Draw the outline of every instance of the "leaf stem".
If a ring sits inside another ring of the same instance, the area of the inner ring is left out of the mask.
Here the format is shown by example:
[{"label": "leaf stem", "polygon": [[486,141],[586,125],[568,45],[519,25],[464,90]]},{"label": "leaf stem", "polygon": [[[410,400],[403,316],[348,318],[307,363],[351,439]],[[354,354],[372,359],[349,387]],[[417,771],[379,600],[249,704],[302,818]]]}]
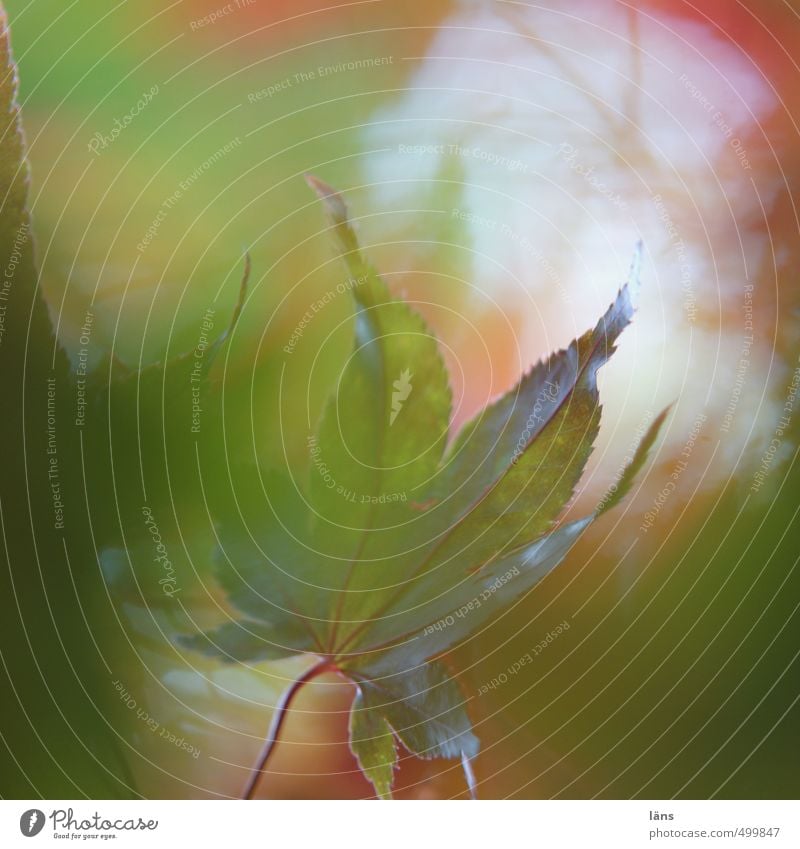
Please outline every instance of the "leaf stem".
[{"label": "leaf stem", "polygon": [[295,680],[289,688],[282,695],[276,707],[257,765],[250,776],[242,798],[246,800],[252,799],[260,779],[266,769],[269,760],[275,748],[292,702],[301,688],[316,677],[329,671],[335,671],[337,666],[327,657],[306,671],[302,676]]}]

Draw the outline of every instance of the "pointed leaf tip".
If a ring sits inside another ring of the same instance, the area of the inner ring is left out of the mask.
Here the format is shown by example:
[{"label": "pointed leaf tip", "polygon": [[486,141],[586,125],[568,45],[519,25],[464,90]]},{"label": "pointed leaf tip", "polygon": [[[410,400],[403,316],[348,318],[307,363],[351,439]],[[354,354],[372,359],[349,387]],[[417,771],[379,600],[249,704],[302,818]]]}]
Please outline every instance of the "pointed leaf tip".
[{"label": "pointed leaf tip", "polygon": [[477,800],[477,782],[470,757],[462,750],[461,759],[462,766],[470,797],[473,800]]},{"label": "pointed leaf tip", "polygon": [[630,490],[637,475],[645,463],[651,449],[672,406],[671,403],[660,412],[650,425],[645,434],[640,441],[633,457],[625,467],[617,482],[611,486],[601,500],[595,515],[600,516],[621,502]]},{"label": "pointed leaf tip", "polygon": [[358,277],[368,271],[366,266],[361,256],[357,239],[349,219],[349,213],[347,205],[341,193],[320,179],[311,174],[306,174],[305,178],[307,183],[322,202],[343,258],[353,276]]},{"label": "pointed leaf tip", "polygon": [[207,359],[213,359],[217,351],[233,332],[242,312],[246,298],[252,267],[251,255],[246,251],[244,255],[244,267],[236,303],[227,328],[217,339],[213,344],[212,350],[210,355]]},{"label": "pointed leaf tip", "polygon": [[636,244],[630,265],[626,284],[629,294],[630,301],[633,308],[637,309],[641,288],[641,271],[643,243],[640,239]]},{"label": "pointed leaf tip", "polygon": [[347,206],[341,194],[331,186],[314,175],[309,173],[305,175],[306,182],[309,186],[323,202],[327,211],[335,224],[345,223],[348,218],[348,211]]}]

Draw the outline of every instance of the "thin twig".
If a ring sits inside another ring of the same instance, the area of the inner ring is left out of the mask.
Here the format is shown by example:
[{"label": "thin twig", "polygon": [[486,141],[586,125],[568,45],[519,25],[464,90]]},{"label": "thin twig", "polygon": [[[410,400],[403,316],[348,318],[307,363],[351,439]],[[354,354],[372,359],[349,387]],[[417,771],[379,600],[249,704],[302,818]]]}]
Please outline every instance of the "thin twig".
[{"label": "thin twig", "polygon": [[242,798],[247,799],[252,799],[259,780],[264,772],[277,743],[291,704],[297,694],[302,687],[316,677],[328,671],[333,671],[335,667],[330,660],[325,659],[308,670],[285,691],[278,703],[256,767],[252,772]]}]

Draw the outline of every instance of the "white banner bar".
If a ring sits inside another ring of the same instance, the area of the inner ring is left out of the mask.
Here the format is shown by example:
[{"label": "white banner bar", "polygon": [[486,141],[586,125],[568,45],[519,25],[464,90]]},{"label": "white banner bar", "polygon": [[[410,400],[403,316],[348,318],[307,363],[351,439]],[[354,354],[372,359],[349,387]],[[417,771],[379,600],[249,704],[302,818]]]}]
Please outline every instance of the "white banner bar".
[{"label": "white banner bar", "polygon": [[333,801],[57,801],[0,801],[0,847],[34,846],[43,842],[111,844],[115,846],[184,847],[188,845],[231,847],[352,847],[373,844],[384,849],[414,849],[447,845],[465,849],[494,849],[498,847],[611,847],[618,849],[653,847],[800,847],[800,803],[793,801],[422,801],[393,803]]}]

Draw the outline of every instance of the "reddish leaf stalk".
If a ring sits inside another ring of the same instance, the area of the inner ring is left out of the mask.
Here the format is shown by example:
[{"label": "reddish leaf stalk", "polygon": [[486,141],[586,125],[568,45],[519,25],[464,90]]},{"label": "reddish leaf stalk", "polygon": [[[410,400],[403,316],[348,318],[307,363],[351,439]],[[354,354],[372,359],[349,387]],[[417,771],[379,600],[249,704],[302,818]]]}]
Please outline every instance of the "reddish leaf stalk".
[{"label": "reddish leaf stalk", "polygon": [[309,669],[290,686],[283,694],[278,703],[257,764],[251,774],[242,797],[244,799],[252,799],[260,779],[266,769],[269,760],[275,748],[292,702],[301,688],[316,677],[327,672],[336,670],[335,664],[329,659],[325,659]]}]

